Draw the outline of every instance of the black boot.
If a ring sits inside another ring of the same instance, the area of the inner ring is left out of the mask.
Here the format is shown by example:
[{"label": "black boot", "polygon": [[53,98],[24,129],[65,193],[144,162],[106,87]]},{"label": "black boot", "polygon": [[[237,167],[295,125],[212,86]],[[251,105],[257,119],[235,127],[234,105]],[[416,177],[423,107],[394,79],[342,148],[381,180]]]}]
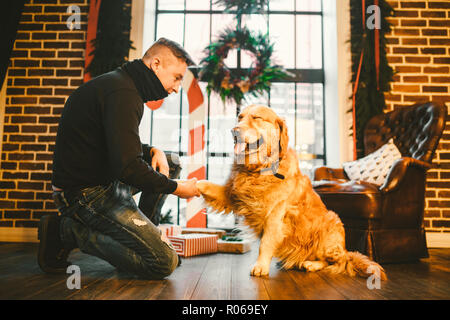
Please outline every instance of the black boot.
[{"label": "black boot", "polygon": [[[169,194],[158,194],[147,191],[143,191],[141,195],[138,207],[144,214],[154,225],[158,226],[160,222],[161,214],[161,210],[168,195]],[[169,179],[179,179],[181,171],[180,161],[179,156],[171,152],[165,152],[166,157],[169,165]]]},{"label": "black boot", "polygon": [[66,260],[71,250],[65,249],[60,237],[60,225],[61,217],[54,215],[46,215],[41,218],[38,229],[38,239],[40,240],[38,254],[38,264],[43,271],[47,273],[66,273],[67,268],[71,263]]}]

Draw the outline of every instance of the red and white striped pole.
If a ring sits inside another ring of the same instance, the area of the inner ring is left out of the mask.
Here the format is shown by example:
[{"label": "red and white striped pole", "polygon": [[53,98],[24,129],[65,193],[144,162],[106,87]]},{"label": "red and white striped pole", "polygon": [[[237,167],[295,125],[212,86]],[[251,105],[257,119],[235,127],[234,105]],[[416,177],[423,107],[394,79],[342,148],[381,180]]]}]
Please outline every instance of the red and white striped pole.
[{"label": "red and white striped pole", "polygon": [[[206,149],[205,136],[206,128],[205,126],[207,113],[202,91],[193,73],[188,69],[183,77],[182,88],[187,94],[189,105],[189,114],[188,123],[189,129],[188,152],[188,180],[195,177],[199,180],[206,179]],[[195,197],[187,201],[186,215],[187,227],[198,227],[205,228],[207,225],[206,209],[205,209],[201,198]]]},{"label": "red and white striped pole", "polygon": [[[203,94],[193,73],[188,68],[182,82],[182,88],[187,94],[189,106],[189,116],[188,121],[189,129],[188,152],[188,179],[195,177],[199,180],[206,179],[206,163],[205,136],[206,128],[205,126],[207,114]],[[206,211],[201,198],[198,197],[187,200],[186,217],[186,226],[191,227],[204,228],[207,226]],[[150,101],[145,104],[154,111],[163,105],[164,99],[156,101]]]}]

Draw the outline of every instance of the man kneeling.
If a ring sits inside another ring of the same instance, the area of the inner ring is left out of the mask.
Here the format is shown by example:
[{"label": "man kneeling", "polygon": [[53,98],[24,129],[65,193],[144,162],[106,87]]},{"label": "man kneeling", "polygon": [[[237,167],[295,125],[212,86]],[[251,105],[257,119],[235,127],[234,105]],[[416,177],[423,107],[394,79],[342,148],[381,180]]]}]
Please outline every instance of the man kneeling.
[{"label": "man kneeling", "polygon": [[134,190],[164,195],[173,194],[181,198],[189,198],[200,195],[196,185],[196,179],[176,180],[169,176],[170,169],[177,165],[173,160],[170,167],[165,153],[158,149],[141,143],[139,137],[139,127],[145,102],[163,99],[170,93],[177,93],[187,66],[194,63],[185,50],[175,42],[161,38],[148,49],[143,58],[127,63],[113,71],[95,78],[81,86],[70,95],[64,107],[58,129],[54,154],[52,184],[55,203],[61,216],[44,216],[40,221],[38,235],[40,240],[38,262],[43,271],[49,273],[65,273],[68,265],[67,258],[71,250],[78,247],[82,252],[102,258],[119,269],[147,279],[160,279],[170,275],[179,263],[179,258],[170,244],[161,239],[161,232],[137,206],[132,197]]}]

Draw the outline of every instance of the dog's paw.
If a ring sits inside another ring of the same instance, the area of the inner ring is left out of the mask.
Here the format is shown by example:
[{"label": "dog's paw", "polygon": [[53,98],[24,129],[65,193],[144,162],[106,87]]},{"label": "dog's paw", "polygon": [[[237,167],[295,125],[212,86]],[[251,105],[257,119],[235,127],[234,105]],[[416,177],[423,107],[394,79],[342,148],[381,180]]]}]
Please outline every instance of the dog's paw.
[{"label": "dog's paw", "polygon": [[268,276],[269,272],[270,264],[269,266],[263,265],[257,263],[257,264],[254,265],[250,273],[253,276]]},{"label": "dog's paw", "polygon": [[210,183],[206,180],[199,180],[201,181],[197,181],[196,185],[198,189],[202,195],[206,195],[208,191]]},{"label": "dog's paw", "polygon": [[326,265],[324,262],[320,261],[307,261],[303,262],[302,266],[306,271],[311,272],[315,272],[323,269]]}]

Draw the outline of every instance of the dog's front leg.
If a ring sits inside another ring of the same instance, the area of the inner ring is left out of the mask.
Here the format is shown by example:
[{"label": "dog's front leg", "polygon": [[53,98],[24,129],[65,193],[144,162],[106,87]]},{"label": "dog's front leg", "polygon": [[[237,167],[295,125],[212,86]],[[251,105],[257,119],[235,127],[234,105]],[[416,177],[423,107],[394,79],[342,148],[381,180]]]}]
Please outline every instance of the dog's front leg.
[{"label": "dog's front leg", "polygon": [[214,211],[221,212],[230,213],[232,210],[230,202],[226,194],[226,190],[225,186],[223,186],[210,182],[206,180],[202,180],[197,182],[197,187],[205,201],[207,205],[211,207]]},{"label": "dog's front leg", "polygon": [[267,276],[269,272],[271,260],[274,254],[278,247],[282,242],[284,237],[283,232],[283,217],[286,209],[284,204],[278,204],[268,215],[264,227],[263,232],[260,243],[259,251],[259,255],[257,260],[251,271],[251,276]]}]

